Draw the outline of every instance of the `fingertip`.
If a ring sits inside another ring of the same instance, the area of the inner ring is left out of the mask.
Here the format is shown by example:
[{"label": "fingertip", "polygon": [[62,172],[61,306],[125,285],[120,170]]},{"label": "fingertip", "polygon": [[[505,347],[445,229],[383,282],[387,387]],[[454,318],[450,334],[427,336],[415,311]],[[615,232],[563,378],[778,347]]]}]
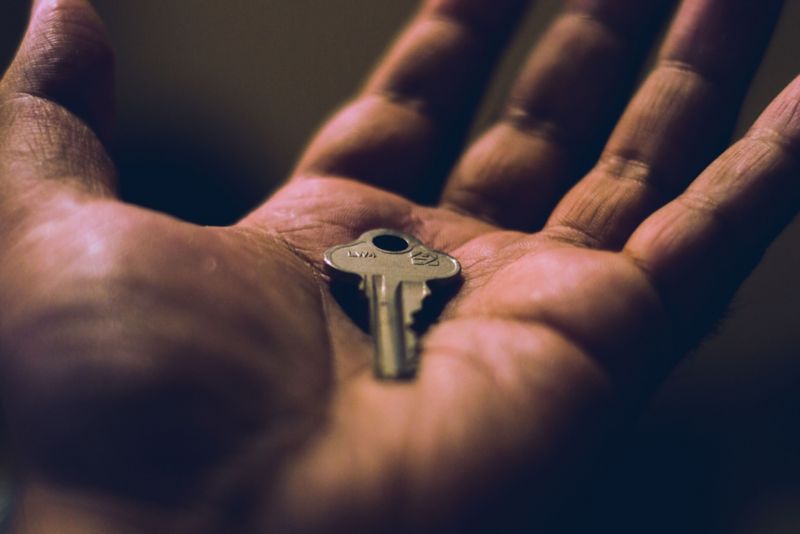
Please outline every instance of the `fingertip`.
[{"label": "fingertip", "polygon": [[54,36],[65,38],[73,42],[77,39],[95,40],[95,44],[110,48],[107,31],[102,19],[89,0],[33,0],[28,28],[29,36],[43,30],[51,32]]}]

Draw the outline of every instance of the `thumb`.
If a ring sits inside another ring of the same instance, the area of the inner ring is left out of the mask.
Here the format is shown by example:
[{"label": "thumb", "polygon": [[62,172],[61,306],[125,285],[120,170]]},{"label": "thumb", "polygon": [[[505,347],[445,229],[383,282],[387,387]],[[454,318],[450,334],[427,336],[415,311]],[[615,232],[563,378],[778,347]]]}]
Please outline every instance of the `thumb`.
[{"label": "thumb", "polygon": [[114,56],[106,30],[100,18],[87,0],[33,0],[29,25],[15,58],[0,82],[0,174],[0,186],[19,180],[20,174],[37,178],[76,178],[91,190],[107,190],[114,178],[114,171],[104,147],[112,130],[114,91]]},{"label": "thumb", "polygon": [[62,106],[81,119],[105,140],[111,131],[114,99],[114,55],[104,24],[87,0],[34,0],[28,29],[18,52],[3,81],[4,88],[10,92],[25,93],[44,98]]}]

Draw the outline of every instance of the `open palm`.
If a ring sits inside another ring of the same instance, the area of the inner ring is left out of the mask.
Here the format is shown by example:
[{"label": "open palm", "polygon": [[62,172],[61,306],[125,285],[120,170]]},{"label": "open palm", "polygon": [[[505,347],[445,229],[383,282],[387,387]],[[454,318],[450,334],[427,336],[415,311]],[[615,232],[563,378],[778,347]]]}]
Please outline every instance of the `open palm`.
[{"label": "open palm", "polygon": [[[341,111],[314,140],[287,185],[237,226],[205,229],[113,200],[114,173],[101,141],[109,130],[111,60],[103,27],[84,0],[39,0],[21,50],[3,80],[0,140],[0,239],[5,250],[0,265],[0,378],[21,489],[13,524],[21,532],[109,531],[182,532],[456,529],[491,515],[509,490],[524,487],[537,514],[561,499],[583,464],[688,348],[710,329],[765,248],[797,211],[796,147],[800,133],[800,83],[782,93],[745,138],[711,163],[726,142],[741,100],[779,11],[780,1],[684,0],[661,51],[660,61],[619,117],[651,32],[672,2],[571,1],[525,65],[502,119],[456,159],[454,155],[491,66],[525,1],[428,1],[356,100]],[[333,297],[322,264],[323,251],[377,227],[395,228],[460,259],[464,283],[422,340],[421,369],[415,381],[389,384],[372,378],[372,343]]]}]

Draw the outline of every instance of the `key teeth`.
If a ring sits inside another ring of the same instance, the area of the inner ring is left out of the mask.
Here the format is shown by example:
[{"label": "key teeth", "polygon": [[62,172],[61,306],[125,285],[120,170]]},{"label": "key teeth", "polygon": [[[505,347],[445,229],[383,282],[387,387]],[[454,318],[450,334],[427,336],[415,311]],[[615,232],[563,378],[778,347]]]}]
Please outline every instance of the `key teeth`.
[{"label": "key teeth", "polygon": [[419,362],[419,337],[423,330],[421,320],[421,313],[424,308],[425,302],[432,293],[427,283],[423,283],[418,298],[404,304],[408,307],[404,310],[405,314],[403,325],[406,342],[406,359],[403,363],[403,370],[401,371],[406,378],[413,378],[416,374]]}]

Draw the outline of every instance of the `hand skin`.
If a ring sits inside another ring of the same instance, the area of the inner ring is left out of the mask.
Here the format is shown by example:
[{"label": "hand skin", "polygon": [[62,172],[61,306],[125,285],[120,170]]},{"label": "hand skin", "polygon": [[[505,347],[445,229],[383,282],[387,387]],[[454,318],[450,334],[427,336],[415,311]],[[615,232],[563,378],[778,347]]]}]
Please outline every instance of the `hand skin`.
[{"label": "hand skin", "polygon": [[[103,147],[111,127],[113,59],[102,24],[85,0],[38,0],[20,51],[0,84],[0,385],[19,487],[11,532],[227,533],[244,532],[462,531],[502,517],[507,496],[525,494],[525,511],[542,530],[566,508],[592,461],[687,349],[708,332],[771,241],[797,213],[800,80],[789,85],[744,138],[723,153],[742,99],[780,11],[780,1],[686,0],[679,6],[653,72],[629,98],[642,58],[673,3],[632,0],[571,0],[532,53],[498,122],[459,156],[456,150],[490,70],[525,3],[521,0],[428,0],[356,98],[318,133],[286,185],[251,215],[228,229],[195,226],[115,200],[115,171]],[[422,340],[421,368],[416,381],[397,384],[374,380],[370,340],[333,299],[321,262],[325,250],[377,227],[394,227],[458,258],[463,266],[463,285]]]}]

